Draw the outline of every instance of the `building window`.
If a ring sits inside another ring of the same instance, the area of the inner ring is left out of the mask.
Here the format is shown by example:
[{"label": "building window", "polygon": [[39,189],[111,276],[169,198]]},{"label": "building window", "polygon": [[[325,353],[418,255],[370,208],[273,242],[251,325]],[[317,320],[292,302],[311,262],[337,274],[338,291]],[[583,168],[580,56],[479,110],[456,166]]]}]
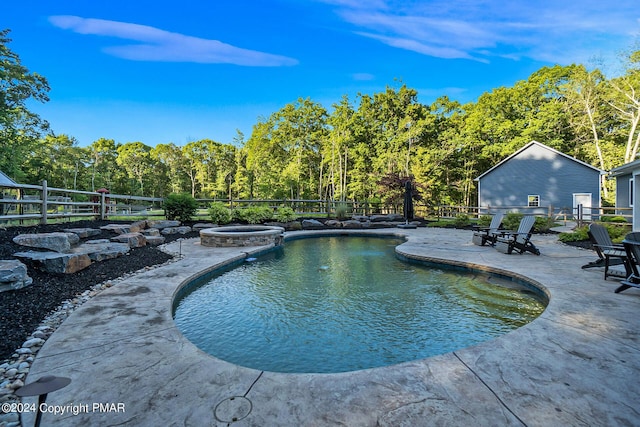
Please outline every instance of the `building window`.
[{"label": "building window", "polygon": [[629,207],[633,207],[634,203],[634,178],[630,178],[629,181]]},{"label": "building window", "polygon": [[538,195],[528,195],[528,206],[531,207],[539,207],[540,205],[540,196]]}]

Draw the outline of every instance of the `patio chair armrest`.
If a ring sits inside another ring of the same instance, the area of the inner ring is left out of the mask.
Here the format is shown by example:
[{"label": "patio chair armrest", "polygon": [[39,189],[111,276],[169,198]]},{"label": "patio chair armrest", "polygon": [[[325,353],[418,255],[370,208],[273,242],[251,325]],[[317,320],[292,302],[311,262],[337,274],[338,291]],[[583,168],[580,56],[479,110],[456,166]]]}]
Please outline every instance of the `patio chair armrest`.
[{"label": "patio chair armrest", "polygon": [[612,251],[622,252],[622,253],[626,254],[626,251],[623,245],[619,245],[613,244],[615,245],[608,245],[594,244],[592,245],[601,249],[601,250]]}]

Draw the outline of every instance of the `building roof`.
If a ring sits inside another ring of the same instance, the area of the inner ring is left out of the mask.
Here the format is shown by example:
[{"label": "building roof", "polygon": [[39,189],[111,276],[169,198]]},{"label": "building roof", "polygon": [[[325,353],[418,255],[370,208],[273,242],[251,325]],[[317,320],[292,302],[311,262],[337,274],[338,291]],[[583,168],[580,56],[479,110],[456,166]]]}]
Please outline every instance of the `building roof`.
[{"label": "building roof", "polygon": [[511,159],[517,156],[531,147],[536,145],[551,151],[559,155],[589,168],[597,171],[601,174],[605,174],[606,172],[594,166],[561,152],[546,145],[541,143],[534,140],[524,146],[520,149],[515,152],[511,155],[500,162],[476,178],[475,177],[475,181],[478,181],[486,175],[492,172]]},{"label": "building roof", "polygon": [[611,169],[610,174],[610,175],[614,177],[626,174],[631,173],[636,169],[640,168],[640,160],[635,160],[635,161],[621,165],[621,166]]},{"label": "building roof", "polygon": [[14,181],[1,171],[0,172],[0,185],[16,184],[16,182]]}]

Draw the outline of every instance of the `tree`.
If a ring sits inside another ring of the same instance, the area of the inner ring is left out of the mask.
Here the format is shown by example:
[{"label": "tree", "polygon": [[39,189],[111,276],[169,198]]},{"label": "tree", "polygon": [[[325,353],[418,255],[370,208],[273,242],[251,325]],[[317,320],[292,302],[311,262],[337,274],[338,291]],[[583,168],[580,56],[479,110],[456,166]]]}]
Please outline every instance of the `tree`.
[{"label": "tree", "polygon": [[118,181],[117,177],[124,174],[117,162],[119,144],[116,144],[113,139],[100,138],[92,143],[88,148],[90,158],[88,164],[90,171],[90,187],[91,191],[102,188],[106,188],[113,192],[117,192],[116,184]]},{"label": "tree", "polygon": [[190,186],[187,169],[188,162],[185,158],[181,149],[172,143],[167,144],[159,144],[151,150],[150,154],[155,163],[164,167],[163,175],[166,177],[166,190],[161,194],[176,193],[183,193],[190,190]]},{"label": "tree", "polygon": [[37,143],[38,139],[48,128],[48,123],[26,108],[26,103],[29,99],[47,103],[49,87],[45,78],[39,74],[30,72],[26,67],[22,65],[18,55],[10,50],[7,45],[12,41],[8,38],[9,30],[0,30],[0,170],[19,180],[24,178],[25,172],[22,167],[24,160],[29,152]]},{"label": "tree", "polygon": [[607,83],[611,89],[608,100],[609,105],[614,109],[621,121],[625,122],[626,140],[624,158],[624,163],[632,162],[636,159],[640,145],[640,51],[635,51],[628,55],[626,72],[620,77],[611,80]]},{"label": "tree", "polygon": [[131,192],[136,195],[145,195],[145,181],[149,179],[154,172],[154,166],[150,155],[151,147],[147,146],[141,142],[129,142],[117,148],[118,156],[116,160],[117,164],[125,170],[130,178],[134,179],[138,186],[132,186]]}]

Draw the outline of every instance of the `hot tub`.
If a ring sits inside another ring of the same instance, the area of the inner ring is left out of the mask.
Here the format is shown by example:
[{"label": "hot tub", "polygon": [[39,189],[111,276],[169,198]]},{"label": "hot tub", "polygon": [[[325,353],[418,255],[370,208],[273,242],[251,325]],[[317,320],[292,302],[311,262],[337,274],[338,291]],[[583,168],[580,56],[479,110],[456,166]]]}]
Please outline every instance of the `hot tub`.
[{"label": "hot tub", "polygon": [[210,228],[201,230],[200,235],[201,245],[211,247],[233,247],[256,246],[263,246],[272,244],[277,246],[282,244],[283,238],[284,228],[276,226],[270,226],[252,225],[250,226],[234,226]]}]

